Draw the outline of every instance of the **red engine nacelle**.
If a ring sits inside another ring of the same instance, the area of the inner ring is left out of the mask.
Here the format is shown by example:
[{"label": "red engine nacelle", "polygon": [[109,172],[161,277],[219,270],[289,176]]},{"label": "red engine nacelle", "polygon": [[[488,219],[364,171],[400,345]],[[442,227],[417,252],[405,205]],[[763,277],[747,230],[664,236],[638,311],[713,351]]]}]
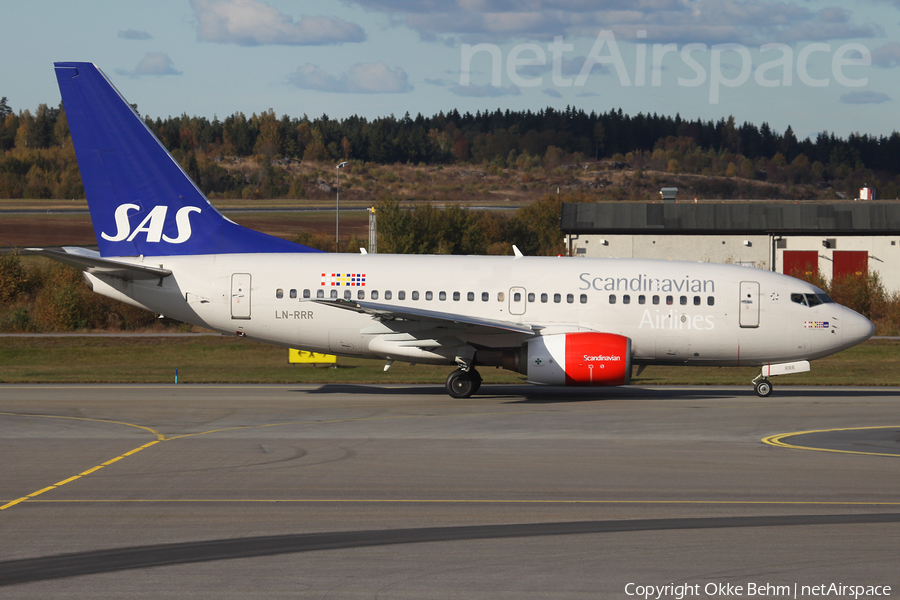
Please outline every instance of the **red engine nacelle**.
[{"label": "red engine nacelle", "polygon": [[590,332],[544,336],[529,341],[527,345],[526,375],[529,382],[538,384],[551,385],[611,386],[626,384],[630,379],[632,368],[631,339],[617,334]]}]

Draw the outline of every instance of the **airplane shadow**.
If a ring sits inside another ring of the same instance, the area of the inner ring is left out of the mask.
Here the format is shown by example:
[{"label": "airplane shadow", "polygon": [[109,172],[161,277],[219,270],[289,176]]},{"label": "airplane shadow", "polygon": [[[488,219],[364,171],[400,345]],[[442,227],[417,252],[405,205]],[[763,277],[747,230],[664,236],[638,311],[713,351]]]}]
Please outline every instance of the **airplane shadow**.
[{"label": "airplane shadow", "polygon": [[[855,388],[827,387],[819,388],[779,386],[768,399],[757,398],[751,386],[632,386],[601,388],[589,388],[521,385],[495,385],[485,384],[472,399],[503,400],[512,404],[543,404],[627,400],[631,401],[652,400],[678,400],[740,398],[748,401],[763,400],[815,398],[829,399],[846,398],[900,398],[900,388]],[[295,392],[313,395],[325,395],[342,394],[380,396],[432,396],[452,401],[441,384],[401,385],[325,384],[313,389],[299,389]]]}]

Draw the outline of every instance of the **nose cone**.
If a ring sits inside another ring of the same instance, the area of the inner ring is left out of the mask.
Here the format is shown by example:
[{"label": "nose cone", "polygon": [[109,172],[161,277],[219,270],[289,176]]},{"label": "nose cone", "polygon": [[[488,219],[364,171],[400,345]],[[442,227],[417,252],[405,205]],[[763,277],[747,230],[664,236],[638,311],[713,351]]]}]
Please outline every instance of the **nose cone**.
[{"label": "nose cone", "polygon": [[874,324],[868,319],[862,315],[844,306],[842,318],[843,347],[848,348],[867,340],[874,334],[875,330]]}]

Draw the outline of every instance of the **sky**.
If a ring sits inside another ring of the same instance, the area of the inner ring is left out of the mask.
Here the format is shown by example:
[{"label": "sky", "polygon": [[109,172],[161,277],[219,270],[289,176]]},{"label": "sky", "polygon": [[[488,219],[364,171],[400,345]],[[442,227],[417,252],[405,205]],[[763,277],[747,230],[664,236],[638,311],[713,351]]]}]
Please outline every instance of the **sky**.
[{"label": "sky", "polygon": [[782,133],[789,124],[800,139],[826,130],[843,137],[855,132],[886,136],[900,128],[900,0],[322,0],[315,2],[289,0],[5,0],[0,16],[0,93],[15,111],[60,103],[52,66],[55,61],[95,62],[140,114],[163,118],[182,114],[222,118],[240,111],[247,115],[272,109],[279,115],[340,118],[436,114],[440,111],[578,109],[601,112],[620,108],[627,114],[650,113],[711,121],[734,116],[737,122],[767,123]]}]

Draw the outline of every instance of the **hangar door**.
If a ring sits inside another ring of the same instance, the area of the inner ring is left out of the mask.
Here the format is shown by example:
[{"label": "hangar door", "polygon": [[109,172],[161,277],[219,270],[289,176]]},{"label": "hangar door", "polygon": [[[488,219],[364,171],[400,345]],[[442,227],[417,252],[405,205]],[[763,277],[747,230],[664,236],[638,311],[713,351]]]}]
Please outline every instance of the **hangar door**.
[{"label": "hangar door", "polygon": [[783,273],[797,278],[812,282],[816,281],[818,274],[818,252],[814,250],[810,251],[785,250],[783,254]]},{"label": "hangar door", "polygon": [[866,276],[868,273],[868,251],[843,251],[835,250],[833,253],[833,280],[836,281],[848,276]]}]

